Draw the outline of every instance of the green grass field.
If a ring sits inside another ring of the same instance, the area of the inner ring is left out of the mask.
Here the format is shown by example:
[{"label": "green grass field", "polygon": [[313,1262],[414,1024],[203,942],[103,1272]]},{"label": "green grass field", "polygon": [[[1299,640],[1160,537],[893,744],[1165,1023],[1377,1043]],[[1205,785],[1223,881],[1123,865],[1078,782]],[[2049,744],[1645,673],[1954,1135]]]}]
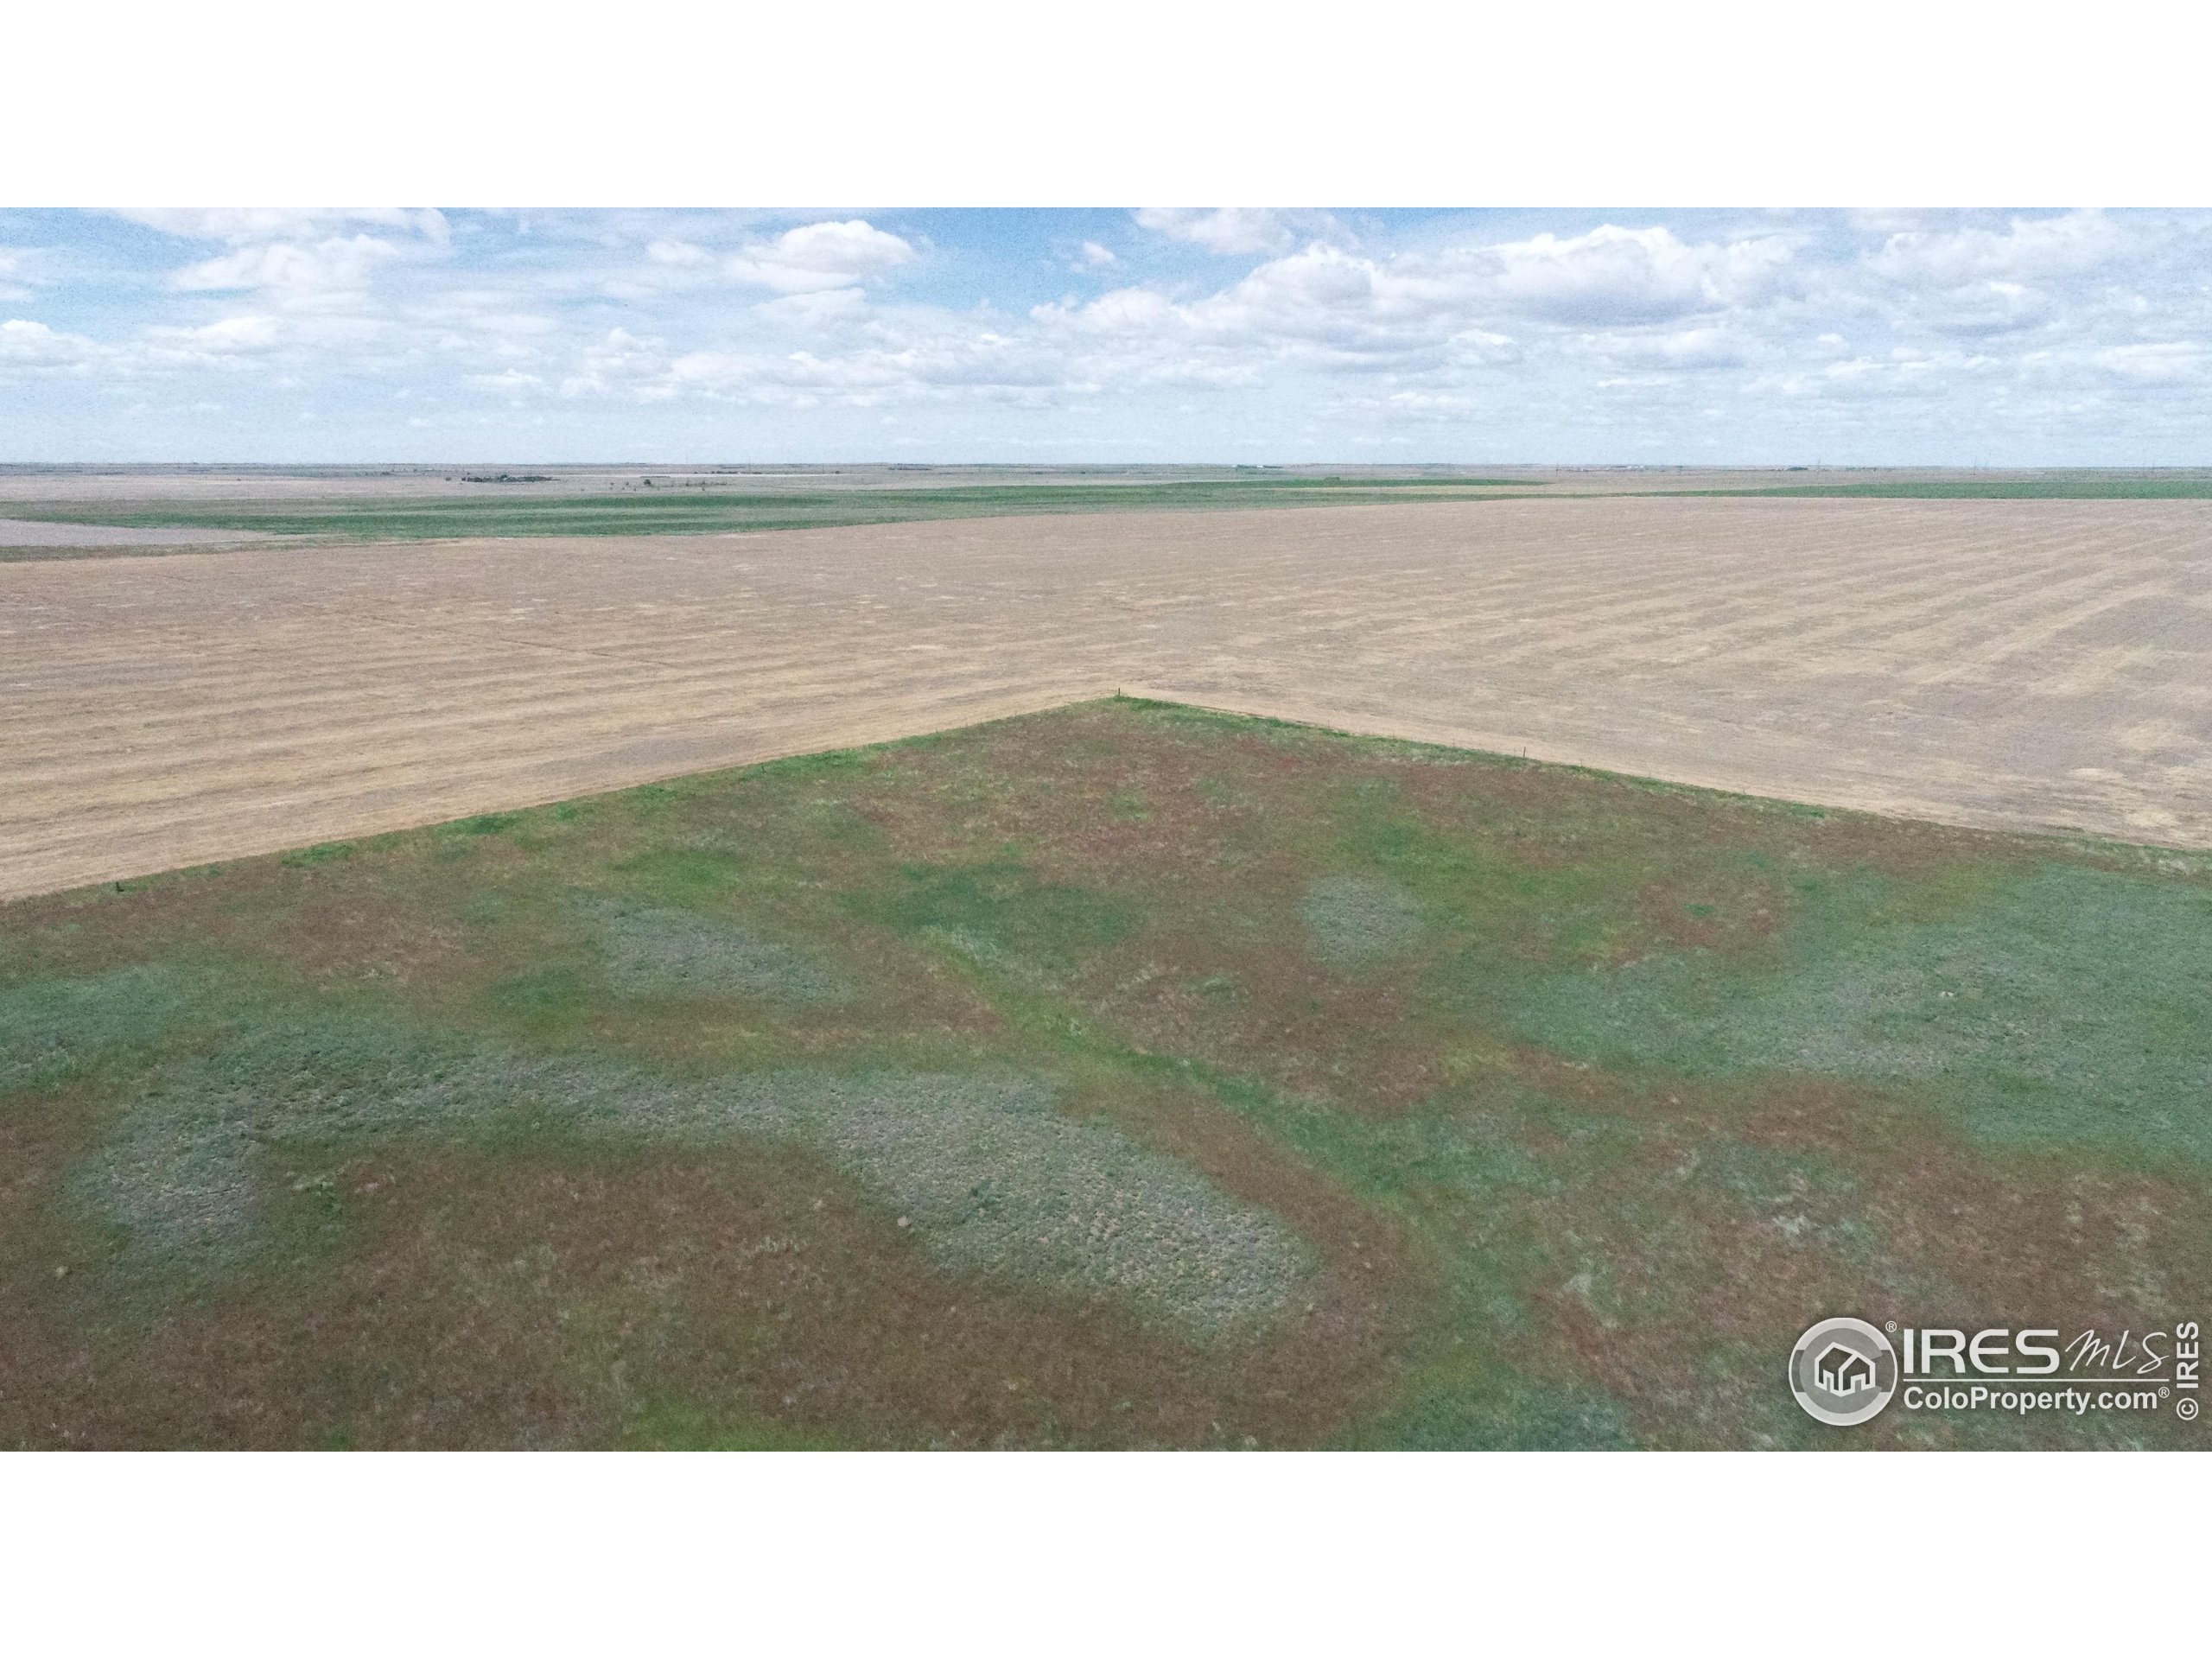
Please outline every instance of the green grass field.
[{"label": "green grass field", "polygon": [[469,537],[605,536],[766,531],[1004,516],[1476,499],[1544,489],[1538,482],[1455,477],[1369,479],[1232,474],[1224,478],[1112,484],[1049,483],[894,488],[762,491],[717,480],[561,496],[528,493],[329,500],[308,504],[175,502],[103,507],[97,504],[26,504],[8,508],[10,517],[137,528],[175,527],[234,530],[330,541],[422,540]]},{"label": "green grass field", "polygon": [[[1571,481],[1450,476],[1376,478],[1249,472],[1215,477],[1110,483],[1055,482],[804,490],[747,488],[740,475],[572,494],[498,493],[268,502],[22,503],[8,508],[8,516],[55,523],[249,531],[320,543],[429,540],[480,537],[604,537],[743,532],[1023,515],[1374,505],[1579,496]],[[1654,495],[1955,499],[2212,499],[2212,473],[2120,474],[2084,471],[1988,477],[1849,480],[1724,489],[1653,491]],[[0,549],[0,560],[94,557],[109,550],[65,548]]]},{"label": "green grass field", "polygon": [[2059,471],[2043,474],[1927,480],[1844,480],[1738,490],[1686,492],[1703,495],[1932,499],[2212,499],[2212,472],[2107,473],[2090,471]]},{"label": "green grass field", "polygon": [[[683,477],[584,493],[502,493],[496,485],[478,494],[254,501],[27,502],[9,506],[6,516],[55,523],[251,531],[321,543],[487,537],[614,537],[653,534],[713,534],[1007,516],[1437,502],[1580,496],[1571,476],[1551,480],[1458,476],[1351,476],[1225,470],[1219,476],[1108,482],[998,483],[915,487],[759,488],[742,475]],[[1655,495],[1955,499],[2212,499],[2212,472],[2121,473],[2082,470],[1932,479],[1819,477],[1815,481],[1721,489],[1650,491]],[[0,549],[0,559],[87,557],[85,549]]]},{"label": "green grass field", "polygon": [[1118,699],[864,751],[829,754],[0,907],[0,1446],[1758,1446],[2197,1445],[2170,1414],[2037,1420],[1889,1412],[1863,1430],[1821,1429],[1796,1410],[1782,1375],[1795,1336],[1817,1317],[2139,1331],[2212,1308],[2212,856],[1950,830]]}]

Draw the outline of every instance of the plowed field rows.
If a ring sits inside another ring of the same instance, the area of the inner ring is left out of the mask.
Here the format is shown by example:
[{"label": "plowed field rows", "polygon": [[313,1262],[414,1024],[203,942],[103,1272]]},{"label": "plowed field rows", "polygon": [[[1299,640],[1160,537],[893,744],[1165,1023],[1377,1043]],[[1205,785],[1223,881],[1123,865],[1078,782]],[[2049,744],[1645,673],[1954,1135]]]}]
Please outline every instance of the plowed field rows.
[{"label": "plowed field rows", "polygon": [[2144,842],[2212,846],[2212,503],[1596,499],[955,521],[728,537],[456,542],[0,563],[0,898],[527,804],[779,754],[885,739],[1122,690],[1806,800],[1991,827],[2068,829]]}]

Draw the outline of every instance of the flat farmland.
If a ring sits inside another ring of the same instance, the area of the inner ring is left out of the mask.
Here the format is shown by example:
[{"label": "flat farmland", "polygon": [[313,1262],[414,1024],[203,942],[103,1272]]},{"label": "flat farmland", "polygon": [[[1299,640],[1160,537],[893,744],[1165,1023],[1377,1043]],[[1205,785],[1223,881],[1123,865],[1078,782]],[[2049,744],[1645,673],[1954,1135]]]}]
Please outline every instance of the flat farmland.
[{"label": "flat farmland", "polygon": [[951,520],[747,535],[425,542],[0,563],[0,898],[535,804],[785,754],[888,739],[1122,691],[1797,800],[1994,829],[2050,829],[2171,845],[2212,847],[2212,501],[1614,497]]},{"label": "flat farmland", "polygon": [[1828,1429],[1797,1411],[1782,1382],[1793,1338],[1821,1313],[2142,1335],[2212,1301],[2212,855],[2002,835],[1825,810],[1123,698],[192,872],[15,901],[0,921],[0,1447],[2176,1447],[2203,1444],[2181,1410],[2014,1412],[1903,1404],[1859,1429]]}]

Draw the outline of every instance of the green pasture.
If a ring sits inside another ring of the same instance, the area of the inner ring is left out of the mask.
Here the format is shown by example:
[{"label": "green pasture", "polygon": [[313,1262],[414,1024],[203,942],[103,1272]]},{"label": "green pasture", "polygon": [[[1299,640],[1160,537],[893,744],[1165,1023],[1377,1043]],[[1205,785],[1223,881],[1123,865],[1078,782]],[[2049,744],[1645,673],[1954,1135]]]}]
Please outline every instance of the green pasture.
[{"label": "green pasture", "polygon": [[29,503],[8,508],[8,517],[139,528],[195,528],[242,531],[326,541],[402,541],[474,537],[610,536],[723,533],[988,517],[1489,499],[1505,488],[1525,494],[1540,487],[1530,482],[1452,476],[1376,479],[1255,474],[1118,484],[1054,483],[764,491],[737,479],[677,478],[661,483],[562,496],[487,487],[469,496],[327,499],[317,502],[188,502],[143,504],[121,511],[86,503]]},{"label": "green pasture", "polygon": [[0,907],[0,1446],[2191,1446],[2196,1432],[2159,1414],[2045,1421],[1891,1412],[1861,1431],[1818,1427],[1789,1399],[1783,1364],[1799,1330],[1838,1312],[1918,1323],[2148,1329],[2212,1306],[2212,856],[1950,830],[1118,699],[880,747],[806,758]]}]

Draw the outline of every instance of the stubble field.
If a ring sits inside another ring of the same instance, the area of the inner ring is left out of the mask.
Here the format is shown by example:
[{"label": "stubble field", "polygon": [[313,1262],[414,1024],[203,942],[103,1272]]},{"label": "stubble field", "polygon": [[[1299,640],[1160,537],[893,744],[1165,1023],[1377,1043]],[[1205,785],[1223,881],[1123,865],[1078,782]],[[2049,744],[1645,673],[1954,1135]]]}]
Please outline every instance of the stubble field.
[{"label": "stubble field", "polygon": [[1123,690],[1374,733],[1503,751],[1753,793],[1997,828],[2054,829],[2192,847],[2212,843],[2212,503],[2188,500],[1872,500],[1614,498],[993,518],[748,535],[367,544],[0,563],[0,650],[10,718],[0,735],[0,894],[21,894],[556,799],[719,766],[918,733]]}]

